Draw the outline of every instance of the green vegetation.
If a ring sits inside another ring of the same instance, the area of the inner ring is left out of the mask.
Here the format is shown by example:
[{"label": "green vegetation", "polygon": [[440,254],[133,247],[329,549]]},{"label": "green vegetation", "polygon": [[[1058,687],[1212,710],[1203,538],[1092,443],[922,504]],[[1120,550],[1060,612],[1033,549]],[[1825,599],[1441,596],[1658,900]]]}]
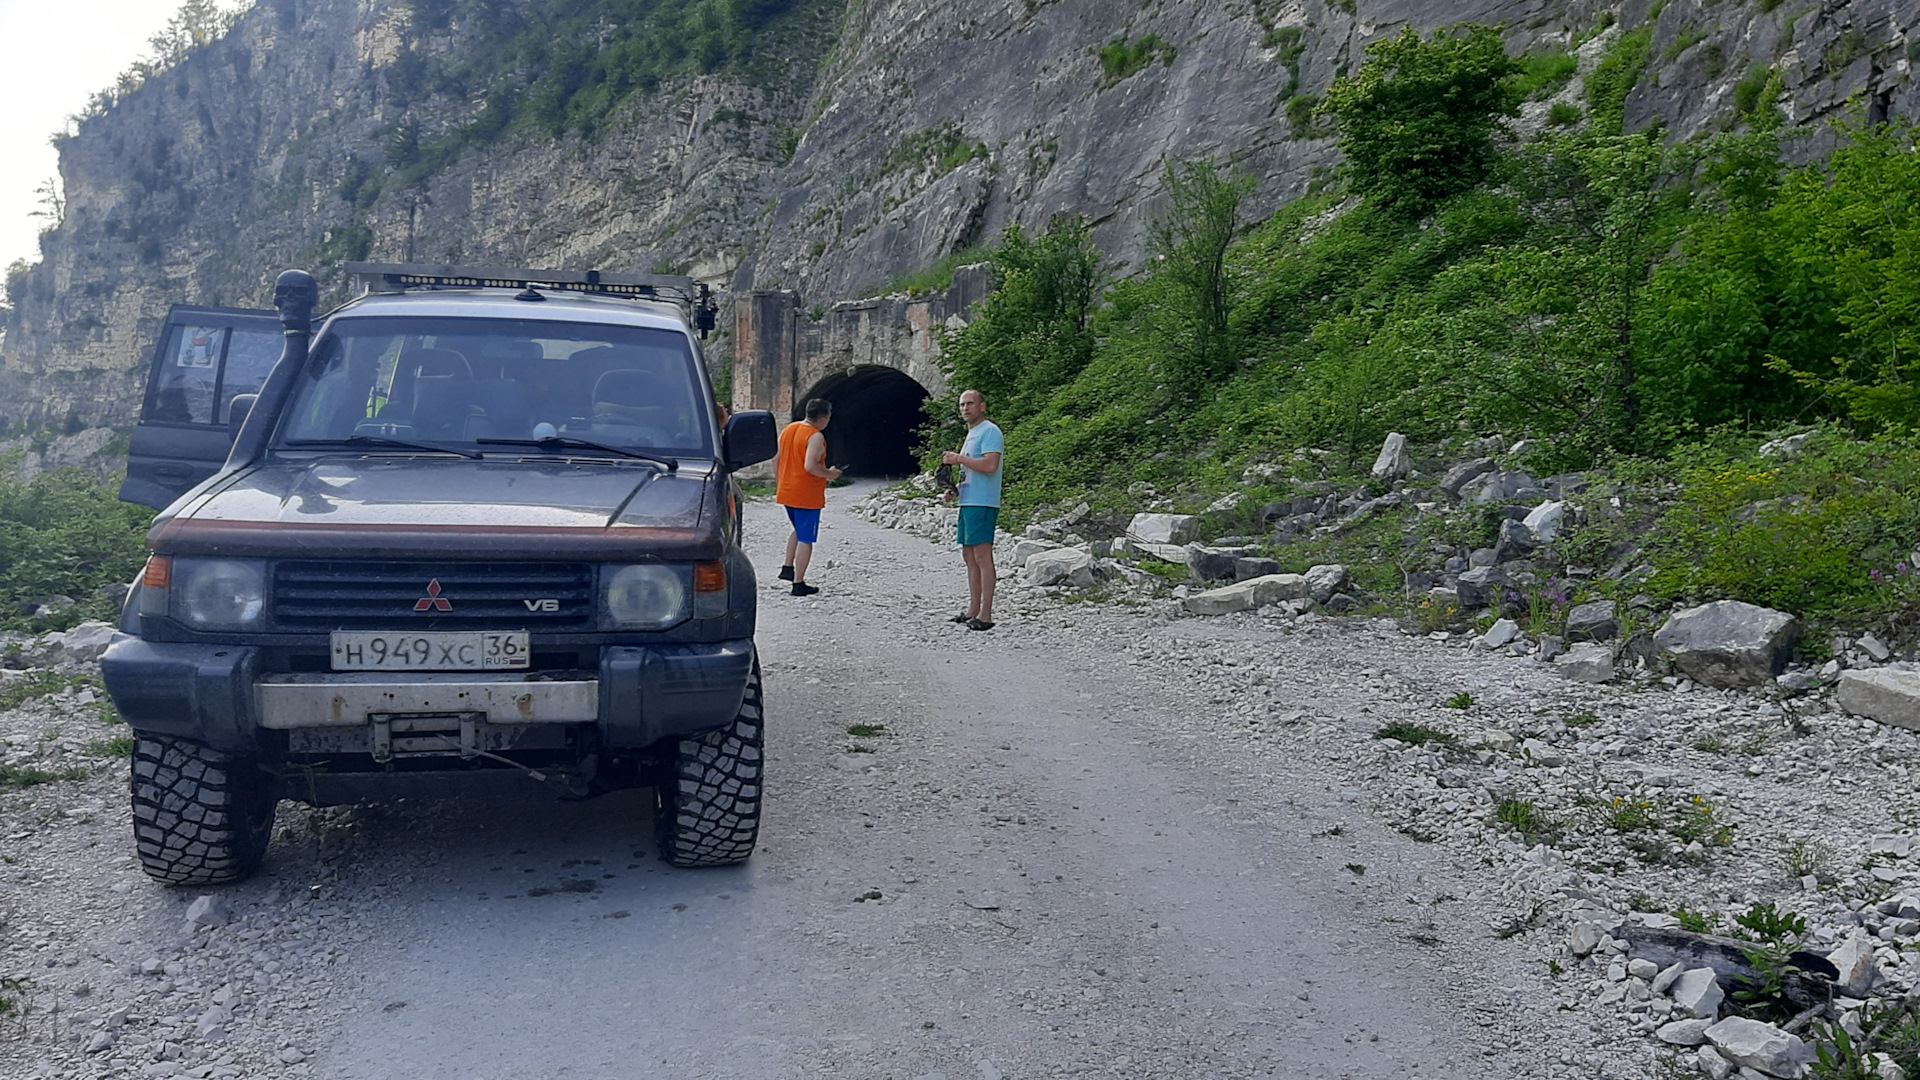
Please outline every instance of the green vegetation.
[{"label": "green vegetation", "polygon": [[951,285],[954,272],[964,266],[991,261],[993,254],[991,249],[975,246],[949,255],[923,270],[897,278],[883,286],[870,292],[868,296],[882,296],[903,293],[911,296],[942,291]]},{"label": "green vegetation", "polygon": [[1464,710],[1471,708],[1475,701],[1469,693],[1462,691],[1451,696],[1443,703],[1443,707],[1451,709]]},{"label": "green vegetation", "polygon": [[89,687],[104,689],[98,678],[86,677],[75,679],[55,671],[42,669],[36,670],[22,678],[0,686],[0,711],[11,710],[28,701],[41,697]]},{"label": "green vegetation", "polygon": [[1368,61],[1355,76],[1337,81],[1328,93],[1325,108],[1339,122],[1341,146],[1350,164],[1352,188],[1387,206],[1419,210],[1442,198],[1470,190],[1484,180],[1496,156],[1491,140],[1502,117],[1513,113],[1529,79],[1511,80],[1526,69],[1506,56],[1498,31],[1488,27],[1465,25],[1439,32],[1424,42],[1409,25],[1397,36],[1368,45]]},{"label": "green vegetation", "polygon": [[[0,462],[0,629],[43,631],[68,628],[86,619],[111,617],[110,602],[96,595],[102,586],[131,581],[145,559],[143,534],[151,520],[150,510],[117,501],[117,483],[104,483],[75,470],[45,473],[23,482],[8,462]],[[21,605],[53,595],[75,597],[77,604],[42,620],[20,612]]]},{"label": "green vegetation", "polygon": [[1722,920],[1721,914],[1698,911],[1683,905],[1672,912],[1679,924],[1680,928],[1695,933],[1715,933]]},{"label": "green vegetation", "polygon": [[1176,48],[1155,34],[1148,34],[1129,43],[1126,39],[1118,39],[1099,49],[1096,53],[1104,74],[1103,87],[1109,87],[1147,68],[1156,60],[1169,67],[1176,56]]},{"label": "green vegetation", "polygon": [[1566,86],[1577,72],[1577,60],[1570,52],[1532,53],[1522,57],[1518,62],[1519,70],[1513,77],[1515,91],[1523,100],[1541,100],[1553,96]]},{"label": "green vegetation", "polygon": [[1530,845],[1543,842],[1551,842],[1559,836],[1562,827],[1542,811],[1530,800],[1517,797],[1508,797],[1500,800],[1496,806],[1496,821],[1519,835],[1525,843]]},{"label": "green vegetation", "polygon": [[88,774],[84,768],[73,766],[52,770],[43,769],[35,766],[0,764],[0,791],[36,786],[49,783],[82,779]]},{"label": "green vegetation", "polygon": [[1738,933],[1752,943],[1741,950],[1756,974],[1730,997],[1752,1017],[1764,1020],[1784,1020],[1796,1012],[1785,992],[1785,981],[1802,974],[1791,962],[1791,956],[1805,938],[1807,921],[1796,913],[1779,911],[1772,902],[1757,903],[1734,918]]},{"label": "green vegetation", "polygon": [[1585,82],[1588,110],[1593,119],[1596,131],[1607,134],[1618,134],[1623,128],[1625,100],[1645,68],[1650,53],[1653,29],[1651,16],[1648,24],[1621,34]]},{"label": "green vegetation", "polygon": [[[1204,163],[1169,162],[1161,175],[1167,207],[1140,275],[1111,283],[1083,223],[1062,218],[1038,235],[1009,230],[989,257],[1003,286],[969,327],[946,338],[950,385],[982,387],[1011,443],[1007,517],[1016,524],[1036,507],[1089,501],[1098,512],[1139,509],[1125,489],[1143,483],[1187,510],[1199,509],[1258,463],[1271,479],[1241,490],[1250,505],[1354,483],[1390,430],[1430,446],[1489,432],[1534,439],[1529,472],[1593,471],[1599,490],[1642,500],[1617,513],[1597,501],[1554,546],[1560,565],[1604,569],[1631,553],[1657,571],[1639,590],[1672,601],[1731,597],[1833,620],[1920,621],[1920,573],[1912,548],[1920,517],[1920,160],[1909,125],[1840,123],[1841,146],[1826,162],[1788,166],[1766,79],[1745,114],[1751,127],[1673,146],[1655,133],[1619,134],[1619,106],[1646,61],[1646,27],[1622,34],[1588,85],[1592,122],[1514,145],[1497,137],[1523,73],[1486,31],[1473,27],[1385,41],[1327,99],[1349,159],[1343,177],[1260,222],[1241,219],[1246,180]],[[1313,558],[1346,563],[1374,595],[1392,595],[1425,552],[1408,555],[1408,530],[1441,547],[1489,547],[1497,520],[1436,519],[1408,505],[1277,550],[1283,566]],[[1515,598],[1531,632],[1548,632],[1597,587],[1548,578]],[[1794,431],[1816,434],[1797,458],[1759,458],[1760,443]],[[1422,630],[1453,630],[1461,611],[1413,611]],[[1261,526],[1208,518],[1222,535]],[[1435,100],[1477,101],[1477,112],[1435,106]]]},{"label": "green vegetation", "polygon": [[1445,747],[1453,747],[1457,741],[1453,735],[1427,726],[1405,721],[1395,721],[1384,726],[1375,733],[1374,737],[1378,739],[1391,739],[1417,746],[1433,745]]}]

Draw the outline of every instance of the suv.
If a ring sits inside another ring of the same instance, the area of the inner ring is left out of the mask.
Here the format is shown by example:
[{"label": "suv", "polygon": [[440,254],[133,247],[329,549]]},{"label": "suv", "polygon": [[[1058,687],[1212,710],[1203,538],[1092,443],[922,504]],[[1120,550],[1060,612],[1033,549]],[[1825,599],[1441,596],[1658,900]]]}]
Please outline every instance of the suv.
[{"label": "suv", "polygon": [[131,771],[135,842],[145,871],[163,883],[208,884],[244,879],[263,857],[279,798],[326,806],[400,795],[438,797],[536,789],[578,798],[626,787],[653,787],[660,857],[682,867],[743,861],[756,844],[761,796],[762,698],[755,648],[755,575],[740,545],[741,499],[732,472],[774,456],[772,414],[746,411],[721,421],[698,342],[714,324],[707,288],[685,278],[348,264],[367,289],[311,330],[316,282],[301,270],[282,273],[274,294],[284,348],[261,381],[259,359],[232,359],[268,313],[176,308],[163,335],[122,498],[164,507],[147,538],[152,552],[101,664],[108,692],[137,735]]}]

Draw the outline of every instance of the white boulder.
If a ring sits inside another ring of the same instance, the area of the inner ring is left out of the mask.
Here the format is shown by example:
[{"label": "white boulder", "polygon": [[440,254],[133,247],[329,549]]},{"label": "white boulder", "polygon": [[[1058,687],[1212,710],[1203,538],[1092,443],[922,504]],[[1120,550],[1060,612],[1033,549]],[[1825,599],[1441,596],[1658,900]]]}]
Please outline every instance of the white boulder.
[{"label": "white boulder", "polygon": [[1030,555],[1025,565],[1025,574],[1030,583],[1043,586],[1063,584],[1076,587],[1084,587],[1094,584],[1093,559],[1089,552],[1076,548],[1059,548]]},{"label": "white boulder", "polygon": [[1318,602],[1324,603],[1335,592],[1347,584],[1349,577],[1347,567],[1338,563],[1312,566],[1304,576],[1310,595]]},{"label": "white boulder", "polygon": [[1556,539],[1564,518],[1567,504],[1563,501],[1544,501],[1529,512],[1523,522],[1537,543],[1549,543]]},{"label": "white boulder", "polygon": [[1182,545],[1200,538],[1200,520],[1197,516],[1160,513],[1138,513],[1131,519],[1126,533],[1136,540],[1151,544]]},{"label": "white boulder", "polygon": [[1863,931],[1856,930],[1826,957],[1839,973],[1835,985],[1851,996],[1864,997],[1873,984],[1877,975],[1874,954],[1874,939]]},{"label": "white boulder", "polygon": [[1911,730],[1920,730],[1920,672],[1886,669],[1849,669],[1840,674],[1836,699],[1842,709],[1852,714],[1871,718],[1882,723]]},{"label": "white boulder", "polygon": [[1814,1051],[1797,1037],[1769,1024],[1743,1017],[1734,1017],[1720,1021],[1705,1030],[1706,1038],[1730,1061],[1775,1077],[1797,1077],[1814,1059]]},{"label": "white boulder", "polygon": [[1685,971],[1672,983],[1671,994],[1677,1010],[1686,1015],[1710,1018],[1716,1017],[1719,1007],[1724,1000],[1724,991],[1719,987],[1715,970],[1706,966]]},{"label": "white boulder", "polygon": [[1411,470],[1411,463],[1406,450],[1407,439],[1405,435],[1398,433],[1390,433],[1386,438],[1381,450],[1371,469],[1371,475],[1377,479],[1396,479],[1406,476]]}]

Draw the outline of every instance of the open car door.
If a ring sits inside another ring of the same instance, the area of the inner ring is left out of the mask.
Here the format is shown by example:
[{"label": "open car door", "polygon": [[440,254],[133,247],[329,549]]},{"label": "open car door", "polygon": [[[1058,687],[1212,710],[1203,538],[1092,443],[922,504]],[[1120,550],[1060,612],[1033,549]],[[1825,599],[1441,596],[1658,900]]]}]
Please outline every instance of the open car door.
[{"label": "open car door", "polygon": [[229,413],[235,396],[257,393],[283,350],[283,329],[275,312],[176,306],[171,308],[157,339],[141,419],[132,436],[126,478],[118,494],[121,500],[161,510],[224,465],[231,447]]}]

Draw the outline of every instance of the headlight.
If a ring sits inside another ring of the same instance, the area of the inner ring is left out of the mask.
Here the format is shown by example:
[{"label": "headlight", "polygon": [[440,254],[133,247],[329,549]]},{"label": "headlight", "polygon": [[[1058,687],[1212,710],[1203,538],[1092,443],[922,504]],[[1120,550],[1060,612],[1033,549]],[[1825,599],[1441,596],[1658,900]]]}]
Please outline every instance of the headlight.
[{"label": "headlight", "polygon": [[651,630],[664,629],[687,619],[691,588],[689,567],[651,564],[610,567],[603,573],[604,591],[604,610],[609,624],[615,628]]},{"label": "headlight", "polygon": [[169,614],[191,627],[201,630],[243,630],[257,628],[265,609],[265,563],[251,561],[185,558],[173,560],[168,601]]}]

